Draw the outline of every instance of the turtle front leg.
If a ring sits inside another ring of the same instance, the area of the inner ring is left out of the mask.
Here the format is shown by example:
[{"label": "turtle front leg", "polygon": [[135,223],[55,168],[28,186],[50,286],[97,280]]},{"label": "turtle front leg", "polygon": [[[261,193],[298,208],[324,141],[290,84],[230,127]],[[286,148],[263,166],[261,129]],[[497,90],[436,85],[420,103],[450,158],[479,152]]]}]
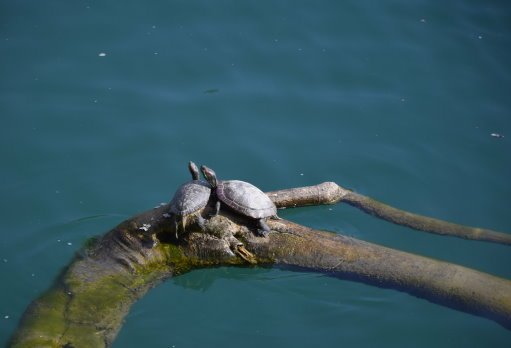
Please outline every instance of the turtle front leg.
[{"label": "turtle front leg", "polygon": [[219,213],[221,204],[220,200],[217,200],[215,204],[215,206],[213,214],[212,213],[211,217],[217,216]]},{"label": "turtle front leg", "polygon": [[266,237],[271,230],[264,219],[259,219],[258,222],[259,227],[257,230],[259,236]]},{"label": "turtle front leg", "polygon": [[199,227],[202,230],[200,231],[204,231],[205,227],[206,220],[204,219],[200,213],[198,214],[197,215],[197,223]]}]

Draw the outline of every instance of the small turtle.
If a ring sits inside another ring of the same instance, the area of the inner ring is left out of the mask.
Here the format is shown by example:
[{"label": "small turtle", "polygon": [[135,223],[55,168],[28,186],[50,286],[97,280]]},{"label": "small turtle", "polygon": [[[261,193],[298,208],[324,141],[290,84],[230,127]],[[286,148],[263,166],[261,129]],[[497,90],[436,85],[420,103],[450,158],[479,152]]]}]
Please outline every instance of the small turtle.
[{"label": "small turtle", "polygon": [[257,220],[259,227],[257,231],[259,235],[266,236],[270,230],[269,226],[266,224],[265,219],[269,217],[278,218],[275,204],[271,201],[269,197],[258,188],[251,184],[243,181],[235,180],[230,180],[222,181],[217,179],[215,172],[211,169],[203,165],[201,168],[202,173],[211,186],[211,188],[216,195],[217,200],[216,205],[215,216],[219,211],[221,202],[225,204],[236,212]]},{"label": "small turtle", "polygon": [[196,216],[199,227],[203,230],[205,221],[201,214],[202,209],[207,205],[211,192],[211,188],[209,184],[199,179],[199,170],[195,163],[190,161],[188,167],[193,179],[185,183],[180,186],[175,193],[170,203],[169,213],[174,216],[174,219],[176,231],[176,238],[178,238],[178,226],[180,221],[181,223],[183,232],[185,231],[187,218],[193,214]]}]

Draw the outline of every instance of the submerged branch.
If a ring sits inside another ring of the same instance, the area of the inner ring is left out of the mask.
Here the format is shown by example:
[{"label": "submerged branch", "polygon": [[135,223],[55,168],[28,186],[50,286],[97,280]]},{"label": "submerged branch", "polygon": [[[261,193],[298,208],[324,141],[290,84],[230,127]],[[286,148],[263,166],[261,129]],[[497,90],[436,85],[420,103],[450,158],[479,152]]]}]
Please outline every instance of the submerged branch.
[{"label": "submerged branch", "polygon": [[397,289],[429,300],[433,302],[470,313],[487,317],[496,321],[511,330],[511,281],[457,265],[428,258],[388,248],[341,235],[311,229],[288,221],[271,221],[270,227],[277,233],[272,233],[269,239],[251,238],[247,240],[247,248],[262,258],[267,257],[271,258],[274,264],[283,266],[288,265],[321,272],[344,279],[354,280],[382,287]]},{"label": "submerged branch", "polygon": [[295,207],[311,205],[334,204],[341,202],[347,203],[362,210],[367,213],[390,222],[412,228],[418,230],[443,235],[447,235],[467,239],[511,245],[511,234],[503,233],[481,228],[466,226],[452,223],[441,220],[412,213],[392,207],[368,197],[344,188],[333,182],[326,182],[321,184],[313,186],[268,192],[268,196],[273,200],[277,207]]},{"label": "submerged branch", "polygon": [[[29,306],[11,342],[11,347],[95,347],[109,347],[116,336],[132,304],[162,280],[198,268],[225,265],[272,265],[306,271],[320,272],[343,279],[348,279],[407,292],[440,304],[492,319],[511,330],[511,281],[459,266],[399,251],[339,235],[315,230],[284,220],[268,220],[271,231],[268,237],[259,237],[254,234],[256,227],[254,222],[226,211],[206,221],[204,231],[198,231],[195,216],[189,217],[188,232],[175,239],[175,224],[167,217],[168,205],[141,214],[127,220],[85,248],[60,275],[52,288]],[[284,191],[292,197],[294,190],[297,200],[279,200],[285,195],[271,194],[281,207],[305,204],[303,191],[311,188]],[[328,203],[335,202],[328,193],[315,196],[313,204],[321,204],[321,196]],[[332,182],[315,189],[317,193],[326,187],[334,187]],[[208,206],[202,214],[206,217],[213,207]]]}]

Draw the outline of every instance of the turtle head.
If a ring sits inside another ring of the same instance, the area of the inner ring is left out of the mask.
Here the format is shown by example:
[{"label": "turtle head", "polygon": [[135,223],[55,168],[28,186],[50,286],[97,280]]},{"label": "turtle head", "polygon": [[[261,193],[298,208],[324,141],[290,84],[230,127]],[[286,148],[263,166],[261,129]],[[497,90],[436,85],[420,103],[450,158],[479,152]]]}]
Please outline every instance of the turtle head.
[{"label": "turtle head", "polygon": [[205,178],[211,186],[213,188],[217,187],[217,180],[216,173],[210,168],[206,166],[202,165],[201,168],[201,170]]},{"label": "turtle head", "polygon": [[190,161],[188,165],[188,168],[192,176],[192,179],[195,180],[199,180],[199,170],[197,166],[194,162]]}]

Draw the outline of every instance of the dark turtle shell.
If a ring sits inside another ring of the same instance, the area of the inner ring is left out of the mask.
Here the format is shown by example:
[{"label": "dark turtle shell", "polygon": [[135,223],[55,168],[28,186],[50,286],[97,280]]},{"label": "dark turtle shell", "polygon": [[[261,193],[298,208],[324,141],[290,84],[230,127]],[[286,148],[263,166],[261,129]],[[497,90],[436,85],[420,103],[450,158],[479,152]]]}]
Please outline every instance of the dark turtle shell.
[{"label": "dark turtle shell", "polygon": [[205,207],[209,199],[211,192],[210,184],[200,180],[192,180],[181,185],[175,193],[173,198],[170,203],[170,212],[177,215],[184,216],[194,213]]},{"label": "dark turtle shell", "polygon": [[270,199],[267,195],[258,188],[251,184],[243,181],[235,180],[228,180],[226,181],[219,181],[216,190],[216,194],[221,201],[237,212],[253,218],[258,219],[275,216],[277,212],[275,204]]}]

